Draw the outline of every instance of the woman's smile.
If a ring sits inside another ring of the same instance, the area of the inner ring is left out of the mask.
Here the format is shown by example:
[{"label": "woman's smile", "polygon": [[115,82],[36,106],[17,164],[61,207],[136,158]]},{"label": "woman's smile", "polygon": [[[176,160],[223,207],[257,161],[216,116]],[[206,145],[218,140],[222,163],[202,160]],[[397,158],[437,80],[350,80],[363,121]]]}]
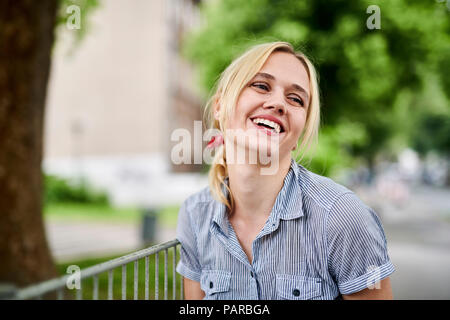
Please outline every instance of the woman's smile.
[{"label": "woman's smile", "polygon": [[281,139],[284,137],[285,133],[284,128],[278,124],[272,121],[268,120],[265,119],[259,116],[255,117],[248,118],[249,123],[247,127],[247,128],[259,130],[256,132],[261,132],[269,136],[275,136]]}]

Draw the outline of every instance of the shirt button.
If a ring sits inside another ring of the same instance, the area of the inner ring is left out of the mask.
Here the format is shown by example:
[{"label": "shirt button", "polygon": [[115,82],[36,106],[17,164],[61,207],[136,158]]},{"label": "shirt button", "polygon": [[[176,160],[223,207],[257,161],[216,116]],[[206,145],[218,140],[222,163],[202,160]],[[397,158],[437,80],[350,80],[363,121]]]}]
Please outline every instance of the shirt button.
[{"label": "shirt button", "polygon": [[254,275],[252,271],[251,270],[250,274],[253,279]]},{"label": "shirt button", "polygon": [[298,296],[300,295],[300,291],[298,289],[294,289],[293,291],[293,295],[297,297]]},{"label": "shirt button", "polygon": [[209,285],[210,288],[213,288],[213,282],[210,282]]}]

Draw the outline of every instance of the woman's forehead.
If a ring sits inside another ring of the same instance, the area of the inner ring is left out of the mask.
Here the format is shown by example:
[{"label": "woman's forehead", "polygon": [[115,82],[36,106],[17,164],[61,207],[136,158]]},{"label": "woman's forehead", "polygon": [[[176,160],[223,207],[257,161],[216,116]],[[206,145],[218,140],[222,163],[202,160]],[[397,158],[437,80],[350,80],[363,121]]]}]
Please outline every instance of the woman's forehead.
[{"label": "woman's forehead", "polygon": [[303,88],[309,92],[309,79],[308,72],[302,62],[297,57],[292,54],[283,52],[275,52],[270,55],[263,66],[257,74],[256,77],[261,77],[272,78],[272,80],[279,82],[286,86],[297,85]]}]

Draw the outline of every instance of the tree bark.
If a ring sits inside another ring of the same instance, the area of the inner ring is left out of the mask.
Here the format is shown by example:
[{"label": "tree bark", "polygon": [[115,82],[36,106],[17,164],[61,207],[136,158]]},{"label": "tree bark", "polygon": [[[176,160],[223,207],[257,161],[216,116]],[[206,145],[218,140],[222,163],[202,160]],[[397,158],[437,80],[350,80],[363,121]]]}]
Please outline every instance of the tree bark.
[{"label": "tree bark", "polygon": [[41,167],[43,143],[43,125],[47,84],[49,75],[51,50],[54,39],[54,29],[56,21],[57,0],[2,0],[0,4],[0,211],[0,283],[4,282],[13,283],[19,287],[57,276],[56,270],[46,238],[42,215],[42,174]]}]

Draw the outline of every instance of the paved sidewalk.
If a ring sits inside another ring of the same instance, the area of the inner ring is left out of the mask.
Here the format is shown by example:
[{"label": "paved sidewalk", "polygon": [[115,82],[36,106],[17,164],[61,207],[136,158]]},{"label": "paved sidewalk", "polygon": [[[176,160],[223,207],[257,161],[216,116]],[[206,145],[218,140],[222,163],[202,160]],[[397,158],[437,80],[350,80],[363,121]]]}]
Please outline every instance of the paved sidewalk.
[{"label": "paved sidewalk", "polygon": [[396,242],[389,243],[389,254],[396,270],[391,276],[391,283],[393,291],[394,299],[446,299],[450,299],[450,248],[436,247],[414,243]]},{"label": "paved sidewalk", "polygon": [[389,255],[396,269],[391,278],[391,282],[395,299],[450,299],[450,189],[433,188],[422,186],[409,188],[407,196],[402,201],[392,202],[384,195],[377,194],[374,190],[365,190],[359,195],[371,206],[375,209],[381,218],[388,242]]}]

